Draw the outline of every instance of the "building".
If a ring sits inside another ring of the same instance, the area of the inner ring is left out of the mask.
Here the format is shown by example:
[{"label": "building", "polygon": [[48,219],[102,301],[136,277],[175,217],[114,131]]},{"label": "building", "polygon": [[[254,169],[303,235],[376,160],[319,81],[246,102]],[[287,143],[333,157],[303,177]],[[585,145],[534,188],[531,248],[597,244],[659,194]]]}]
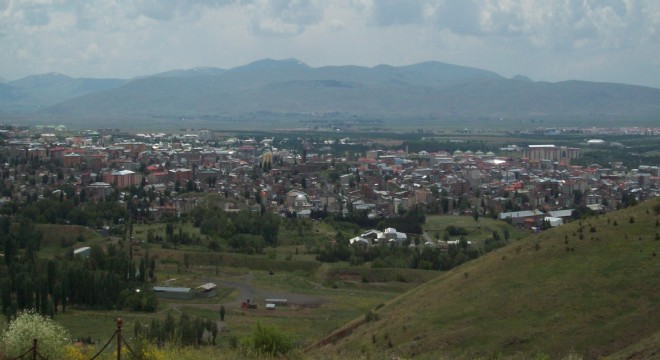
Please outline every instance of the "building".
[{"label": "building", "polygon": [[536,160],[538,161],[543,160],[548,160],[562,162],[568,165],[572,159],[576,159],[580,157],[580,149],[563,146],[547,145],[529,145],[528,147],[523,149],[523,157],[531,161]]},{"label": "building", "polygon": [[193,298],[193,294],[191,288],[183,287],[154,287],[152,289],[155,293],[157,297],[166,299],[189,300]]},{"label": "building", "polygon": [[192,169],[182,168],[176,168],[178,169],[173,169],[168,171],[168,175],[170,183],[171,182],[176,183],[177,181],[183,184],[189,181],[193,180],[193,173]]},{"label": "building", "polygon": [[119,189],[141,184],[141,180],[138,175],[138,174],[133,171],[129,170],[122,170],[118,171],[114,171],[110,173],[105,174],[104,177],[105,182],[116,185]]},{"label": "building", "polygon": [[201,285],[196,288],[195,295],[196,298],[211,298],[217,295],[217,288],[216,284],[212,283],[207,283],[202,285]]},{"label": "building", "polygon": [[95,200],[104,199],[108,196],[111,195],[113,190],[112,187],[109,183],[101,182],[95,182],[90,184],[87,188],[89,193],[88,195]]},{"label": "building", "polygon": [[64,166],[69,167],[76,167],[81,165],[82,161],[82,157],[80,154],[76,153],[66,153],[63,158],[63,162]]}]

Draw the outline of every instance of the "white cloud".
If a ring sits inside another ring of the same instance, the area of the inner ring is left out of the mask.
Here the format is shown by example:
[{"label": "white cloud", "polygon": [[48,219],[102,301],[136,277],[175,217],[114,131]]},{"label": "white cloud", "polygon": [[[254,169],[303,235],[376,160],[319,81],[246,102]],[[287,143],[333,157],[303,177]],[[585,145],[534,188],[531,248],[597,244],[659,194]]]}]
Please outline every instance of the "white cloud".
[{"label": "white cloud", "polygon": [[11,79],[31,74],[55,71],[75,76],[129,77],[177,68],[200,66],[232,67],[264,57],[283,58],[296,57],[314,66],[347,64],[372,65],[383,63],[399,65],[431,60],[438,60],[493,70],[507,76],[522,73],[535,79],[557,81],[572,78],[637,83],[660,87],[660,12],[660,1],[650,0],[478,0],[339,0],[335,1],[313,0],[69,0],[36,1],[0,0],[0,76]]}]

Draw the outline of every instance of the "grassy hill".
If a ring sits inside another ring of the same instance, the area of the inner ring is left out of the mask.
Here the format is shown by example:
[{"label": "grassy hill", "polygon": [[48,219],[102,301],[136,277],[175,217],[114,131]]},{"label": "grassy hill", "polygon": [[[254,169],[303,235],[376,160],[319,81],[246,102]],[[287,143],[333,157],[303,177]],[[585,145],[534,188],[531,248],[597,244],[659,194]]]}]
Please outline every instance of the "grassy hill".
[{"label": "grassy hill", "polygon": [[468,358],[497,356],[524,358],[538,355],[560,358],[572,353],[588,358],[598,358],[610,355],[614,358],[625,358],[635,354],[647,357],[660,356],[660,256],[660,199],[654,199],[628,209],[572,223],[519,241],[457,268],[390,301],[367,316],[360,317],[319,342],[309,355],[319,357],[329,353],[338,353],[348,357],[379,353],[389,356],[432,358]]}]

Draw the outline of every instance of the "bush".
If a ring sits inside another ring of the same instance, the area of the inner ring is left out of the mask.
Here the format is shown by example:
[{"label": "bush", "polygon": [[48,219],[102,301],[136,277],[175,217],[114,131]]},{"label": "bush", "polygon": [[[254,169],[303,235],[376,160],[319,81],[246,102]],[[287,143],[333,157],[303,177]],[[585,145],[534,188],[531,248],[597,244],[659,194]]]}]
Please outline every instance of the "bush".
[{"label": "bush", "polygon": [[370,311],[365,314],[365,320],[366,322],[377,321],[380,319],[379,314],[373,311]]},{"label": "bush", "polygon": [[256,326],[251,335],[242,339],[240,343],[243,351],[248,353],[253,352],[260,355],[275,356],[285,355],[293,349],[293,344],[290,338],[285,334],[273,327],[266,327],[257,322]]},{"label": "bush", "polygon": [[7,330],[2,336],[1,340],[2,348],[5,354],[14,357],[20,355],[32,347],[34,338],[38,339],[38,352],[49,359],[66,359],[66,354],[65,347],[68,343],[70,338],[66,330],[61,326],[49,318],[44,317],[40,315],[33,310],[25,310],[12,319]]},{"label": "bush", "polygon": [[458,227],[453,225],[448,225],[445,231],[450,235],[453,236],[461,236],[468,235],[468,233],[466,229],[462,227]]}]

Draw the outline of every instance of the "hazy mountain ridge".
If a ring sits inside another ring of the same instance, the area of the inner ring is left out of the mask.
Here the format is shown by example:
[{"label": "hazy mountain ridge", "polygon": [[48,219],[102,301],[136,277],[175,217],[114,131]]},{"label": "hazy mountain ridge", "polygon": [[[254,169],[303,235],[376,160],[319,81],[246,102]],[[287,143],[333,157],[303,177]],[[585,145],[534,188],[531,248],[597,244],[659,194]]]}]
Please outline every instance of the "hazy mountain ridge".
[{"label": "hazy mountain ridge", "polygon": [[350,116],[452,117],[497,116],[507,117],[560,116],[646,116],[660,114],[660,89],[629,85],[580,81],[569,81],[556,83],[536,82],[521,76],[508,79],[489,71],[431,61],[407,66],[379,65],[371,68],[356,66],[329,66],[313,68],[295,59],[279,60],[265,59],[231,69],[203,68],[170,71],[130,80],[73,79],[62,75],[50,74],[26,78],[5,84],[9,89],[0,86],[0,111],[6,113],[16,109],[38,109],[34,116],[89,117],[136,117],[151,116],[175,119],[183,114],[194,117],[239,117],[257,113],[301,114],[337,112]]},{"label": "hazy mountain ridge", "polygon": [[35,111],[49,106],[87,94],[100,92],[118,87],[125,83],[127,80],[113,79],[73,78],[57,73],[47,73],[49,74],[33,75],[16,80],[0,84],[4,90],[0,90],[0,112],[7,113],[18,113]]}]

